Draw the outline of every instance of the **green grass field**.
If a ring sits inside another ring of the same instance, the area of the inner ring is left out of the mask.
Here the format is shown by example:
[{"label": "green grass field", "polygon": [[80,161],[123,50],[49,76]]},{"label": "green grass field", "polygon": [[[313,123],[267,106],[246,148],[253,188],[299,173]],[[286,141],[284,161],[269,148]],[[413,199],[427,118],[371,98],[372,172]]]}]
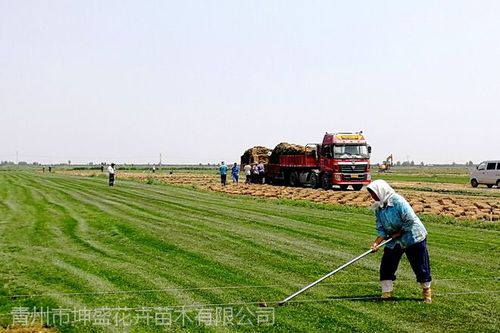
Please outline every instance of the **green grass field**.
[{"label": "green grass field", "polygon": [[[242,331],[283,332],[496,332],[499,326],[500,231],[428,223],[429,236],[428,241],[434,280],[434,303],[429,305],[421,303],[419,290],[407,261],[403,259],[396,284],[396,301],[379,302],[378,270],[381,253],[371,255],[296,298],[296,302],[279,308],[272,302],[280,300],[366,250],[374,238],[373,215],[367,210],[224,195],[165,185],[153,185],[118,180],[117,187],[109,188],[103,178],[86,178],[28,172],[2,171],[0,177],[0,327],[13,322],[12,310],[25,306],[32,317],[33,307],[51,309],[51,319],[65,323],[55,325],[60,332],[147,332],[170,331],[219,332]],[[262,300],[267,302],[267,309],[256,306]],[[80,321],[73,320],[77,313]]]}]

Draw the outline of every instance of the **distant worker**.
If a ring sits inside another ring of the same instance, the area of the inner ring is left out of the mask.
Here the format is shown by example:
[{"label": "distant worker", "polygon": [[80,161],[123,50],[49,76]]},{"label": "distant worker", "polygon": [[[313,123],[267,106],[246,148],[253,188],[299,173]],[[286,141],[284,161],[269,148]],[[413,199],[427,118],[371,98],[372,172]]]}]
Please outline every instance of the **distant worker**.
[{"label": "distant worker", "polygon": [[257,166],[258,174],[259,172],[258,182],[261,184],[263,184],[265,180],[264,178],[265,172],[264,165],[261,161]]},{"label": "distant worker", "polygon": [[251,183],[251,174],[252,168],[250,164],[246,164],[244,167],[244,170],[246,178],[245,183],[247,184]]},{"label": "distant worker", "polygon": [[252,183],[257,183],[258,181],[259,175],[259,171],[257,167],[257,163],[254,163],[252,166]]},{"label": "distant worker", "polygon": [[114,186],[115,178],[115,164],[113,163],[111,163],[107,170],[109,175],[109,186]]},{"label": "distant worker", "polygon": [[156,167],[155,169],[155,165],[153,165],[152,169],[152,173],[155,173]]},{"label": "distant worker", "polygon": [[101,163],[101,172],[104,172],[104,164]]},{"label": "distant worker", "polygon": [[226,181],[227,175],[228,167],[226,166],[224,161],[222,161],[220,166],[219,169],[221,180],[222,187],[226,185]]},{"label": "distant worker", "polygon": [[49,166],[48,168],[48,172],[51,173],[52,171],[52,166]]},{"label": "distant worker", "polygon": [[382,291],[382,299],[392,299],[393,282],[396,278],[396,273],[401,257],[405,253],[416,276],[416,280],[420,283],[422,289],[423,301],[430,304],[432,300],[431,289],[431,276],[429,258],[426,241],[427,235],[426,229],[407,201],[400,195],[396,193],[392,187],[383,180],[376,180],[366,187],[375,202],[374,207],[375,211],[377,236],[371,248],[376,251],[380,243],[385,239],[390,237],[394,240],[385,245],[384,251],[380,267],[380,279]]},{"label": "distant worker", "polygon": [[235,183],[237,184],[239,180],[239,173],[240,169],[236,162],[234,164],[231,170],[232,179],[233,183]]},{"label": "distant worker", "polygon": [[45,166],[42,167],[42,172],[45,173]]}]

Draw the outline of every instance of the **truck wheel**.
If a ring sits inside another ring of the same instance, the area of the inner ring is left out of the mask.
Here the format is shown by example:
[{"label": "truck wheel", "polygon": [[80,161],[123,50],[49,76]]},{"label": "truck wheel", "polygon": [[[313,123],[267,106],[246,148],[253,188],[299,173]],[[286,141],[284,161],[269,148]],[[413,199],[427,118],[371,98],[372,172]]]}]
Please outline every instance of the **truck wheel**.
[{"label": "truck wheel", "polygon": [[472,179],[471,182],[471,186],[475,188],[478,187],[478,183],[476,179]]},{"label": "truck wheel", "polygon": [[331,187],[330,174],[326,173],[324,173],[321,178],[321,186],[324,190],[328,190],[332,188]]},{"label": "truck wheel", "polygon": [[310,183],[311,187],[315,189],[319,187],[320,186],[320,182],[318,174],[314,172],[311,172],[310,179]]},{"label": "truck wheel", "polygon": [[348,186],[349,185],[339,185],[341,190],[343,191],[347,190]]},{"label": "truck wheel", "polygon": [[500,178],[498,181],[497,179],[496,185],[499,190],[500,188]]},{"label": "truck wheel", "polygon": [[356,191],[360,191],[362,189],[363,185],[361,184],[354,184],[356,185],[352,185],[353,189]]},{"label": "truck wheel", "polygon": [[298,186],[299,180],[298,173],[296,172],[291,172],[289,178],[289,185],[293,187],[294,187]]}]

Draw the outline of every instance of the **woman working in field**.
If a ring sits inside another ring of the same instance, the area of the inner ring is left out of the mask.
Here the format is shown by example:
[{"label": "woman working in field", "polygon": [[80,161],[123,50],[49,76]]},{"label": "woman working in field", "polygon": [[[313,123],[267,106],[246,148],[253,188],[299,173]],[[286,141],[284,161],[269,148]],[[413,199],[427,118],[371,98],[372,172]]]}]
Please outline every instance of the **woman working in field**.
[{"label": "woman working in field", "polygon": [[385,239],[390,237],[394,240],[385,245],[382,259],[380,267],[380,278],[382,290],[382,299],[390,299],[392,296],[393,286],[393,282],[396,278],[396,273],[401,257],[405,253],[416,276],[417,282],[421,284],[424,302],[431,303],[431,276],[429,259],[426,242],[427,232],[424,226],[407,201],[400,195],[396,193],[392,187],[383,180],[376,180],[366,187],[375,202],[374,207],[376,218],[376,223],[377,237],[371,247],[375,252],[380,243]]}]

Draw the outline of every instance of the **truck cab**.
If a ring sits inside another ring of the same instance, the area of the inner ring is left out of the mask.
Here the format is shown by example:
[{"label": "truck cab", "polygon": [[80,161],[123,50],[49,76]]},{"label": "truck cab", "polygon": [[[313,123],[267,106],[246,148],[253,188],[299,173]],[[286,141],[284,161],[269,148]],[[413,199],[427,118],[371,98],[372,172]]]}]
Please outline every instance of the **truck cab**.
[{"label": "truck cab", "polygon": [[360,190],[363,185],[368,185],[371,180],[369,159],[371,152],[371,148],[367,143],[362,132],[356,132],[354,133],[326,133],[320,147],[320,165],[323,172],[323,177],[330,180],[322,179],[322,187],[326,189],[334,185],[339,185],[341,189],[346,189],[350,185],[356,190]]}]

